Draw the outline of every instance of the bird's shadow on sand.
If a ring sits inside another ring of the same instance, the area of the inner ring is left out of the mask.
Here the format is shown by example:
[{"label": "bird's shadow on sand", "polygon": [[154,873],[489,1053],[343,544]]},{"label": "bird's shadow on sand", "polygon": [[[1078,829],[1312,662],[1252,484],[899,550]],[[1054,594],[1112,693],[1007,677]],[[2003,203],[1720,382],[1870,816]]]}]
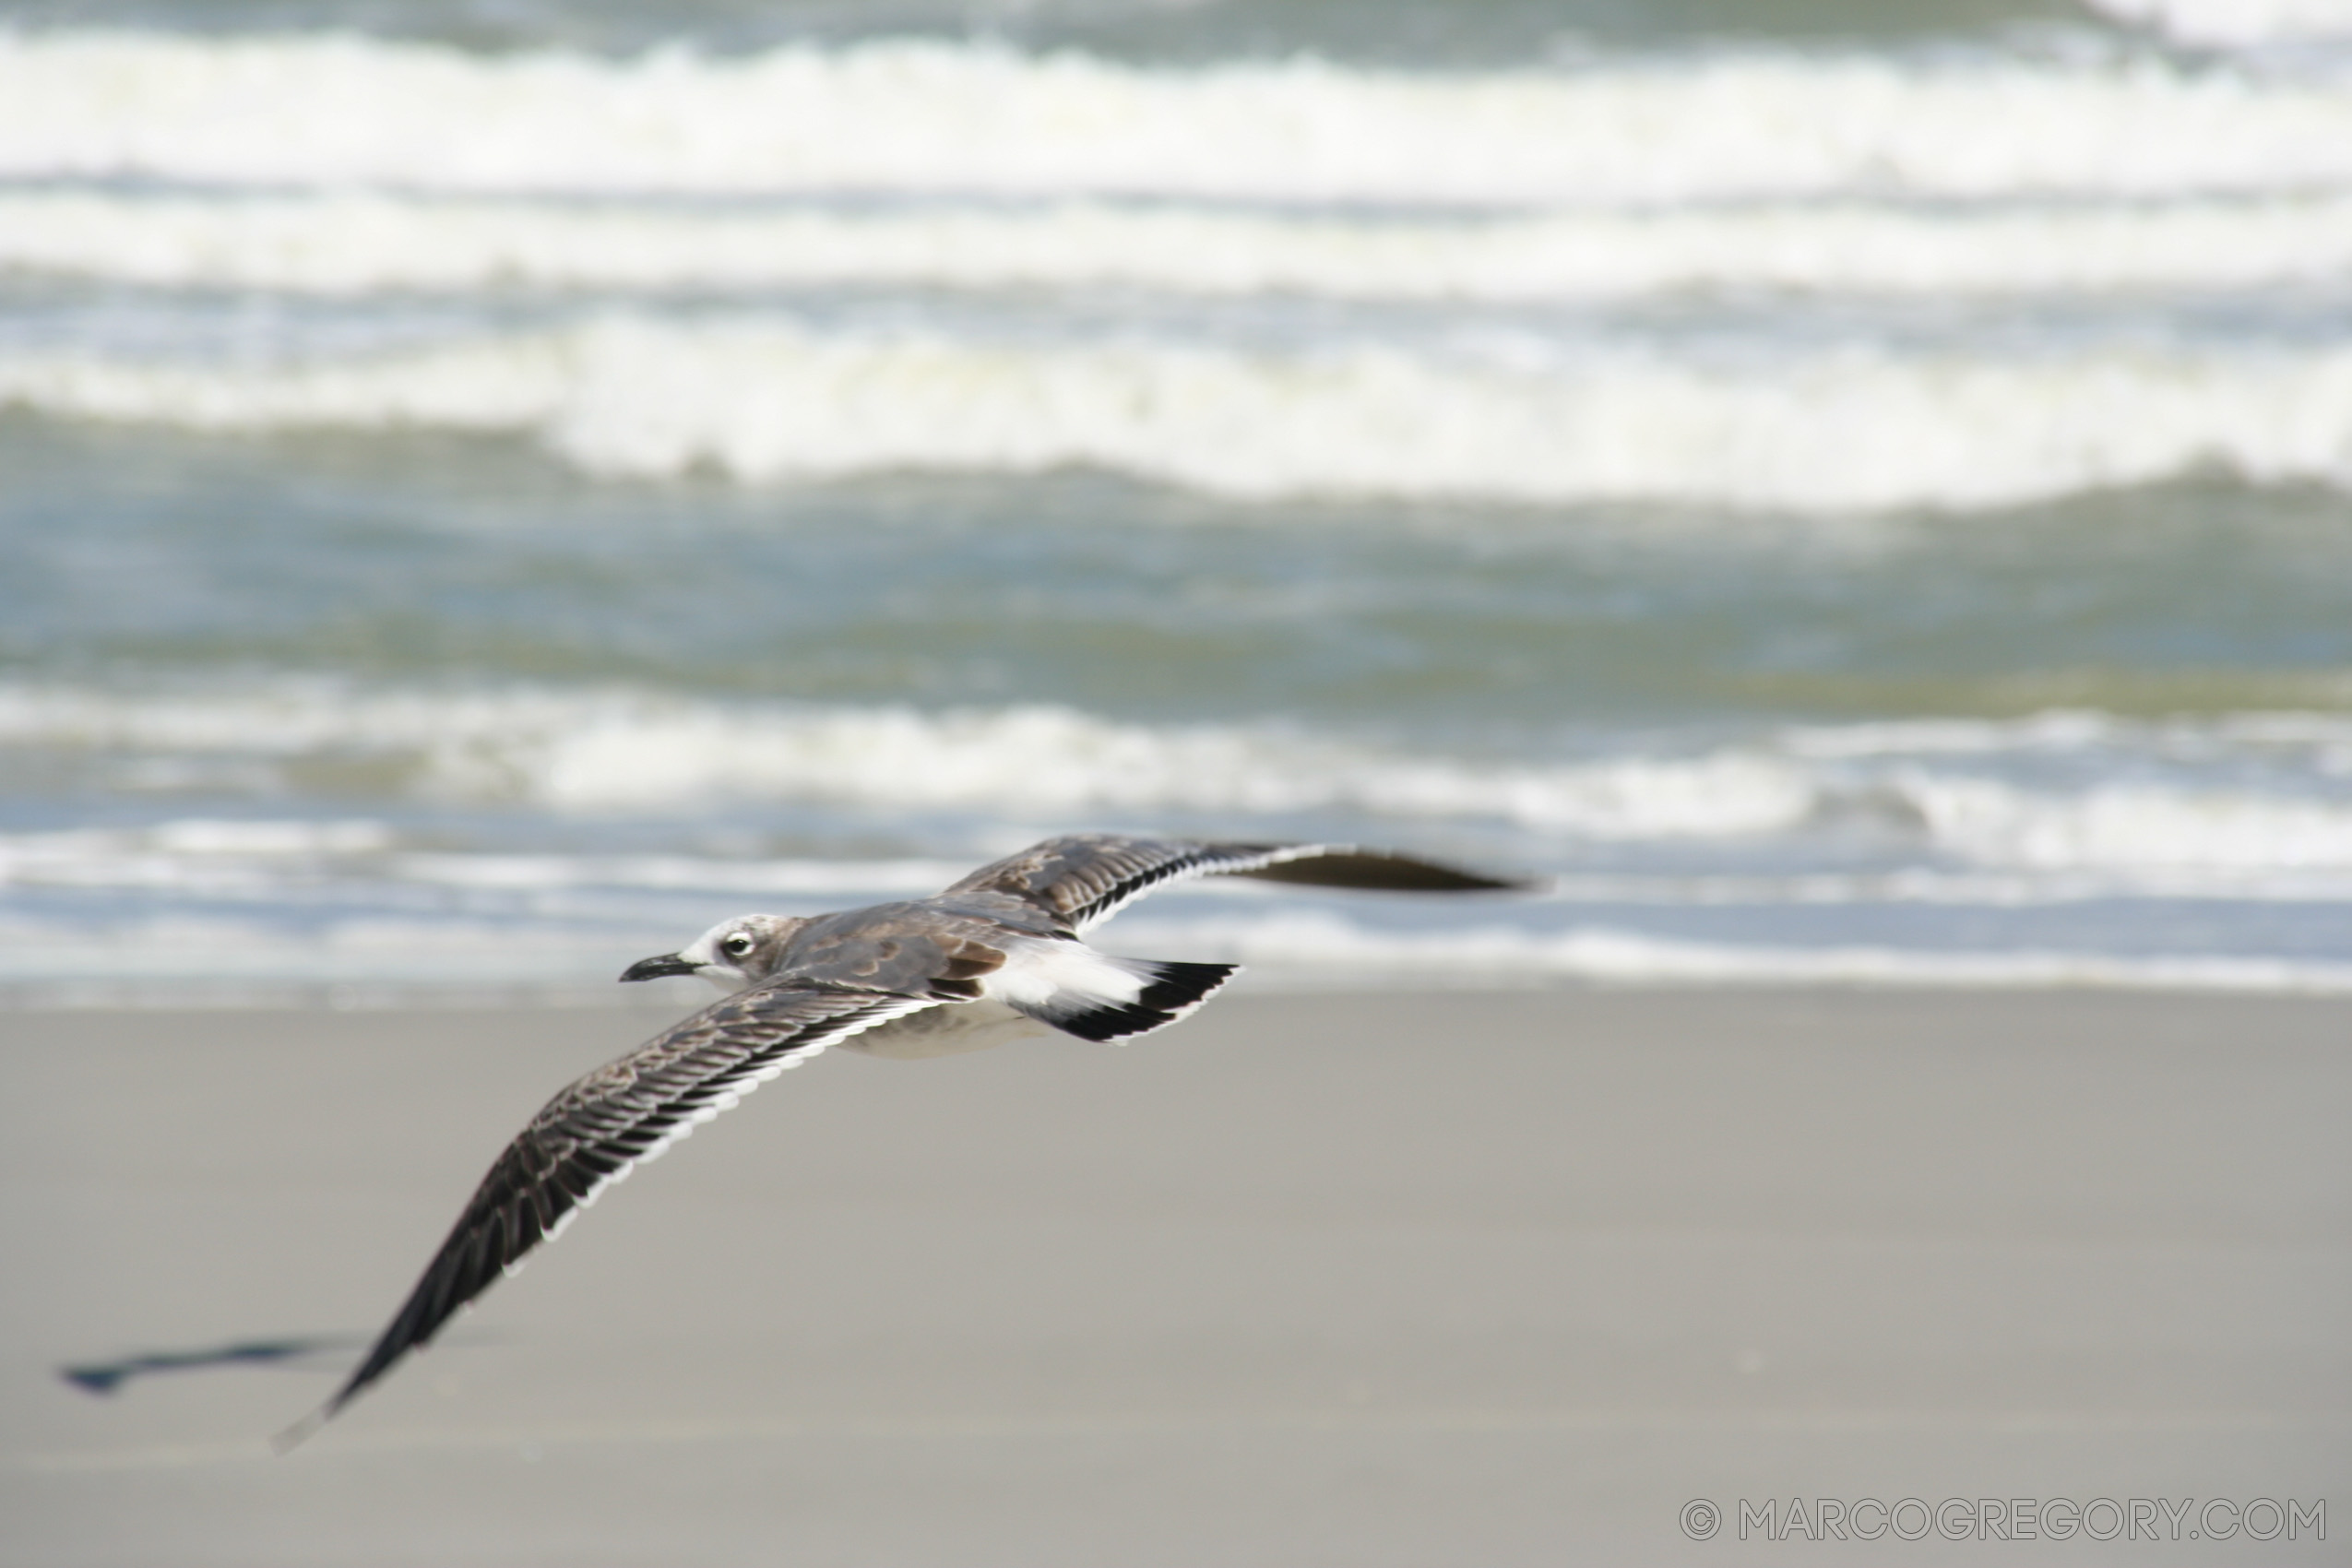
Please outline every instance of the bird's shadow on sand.
[{"label": "bird's shadow on sand", "polygon": [[64,1365],[56,1369],[59,1378],[93,1396],[113,1396],[131,1381],[156,1373],[258,1367],[291,1367],[305,1371],[341,1372],[350,1357],[368,1345],[366,1336],[352,1335],[314,1335],[250,1339],[196,1348],[142,1351],[110,1360]]},{"label": "bird's shadow on sand", "polygon": [[61,1366],[57,1370],[60,1378],[90,1395],[106,1397],[117,1394],[127,1382],[150,1374],[244,1366],[269,1366],[294,1363],[337,1352],[348,1352],[364,1343],[353,1336],[291,1336],[274,1338],[258,1338],[198,1348],[145,1351],[111,1360]]}]

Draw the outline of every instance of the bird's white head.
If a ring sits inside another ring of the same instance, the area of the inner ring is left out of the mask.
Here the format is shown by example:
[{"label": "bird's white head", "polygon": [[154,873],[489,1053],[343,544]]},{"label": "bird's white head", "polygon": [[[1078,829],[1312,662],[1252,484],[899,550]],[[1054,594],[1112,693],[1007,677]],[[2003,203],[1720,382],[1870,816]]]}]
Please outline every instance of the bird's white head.
[{"label": "bird's white head", "polygon": [[675,953],[648,957],[630,966],[620,978],[628,982],[674,975],[699,975],[724,991],[732,992],[765,980],[780,968],[784,951],[793,934],[807,922],[805,918],[754,913],[732,918],[711,928],[692,944]]}]

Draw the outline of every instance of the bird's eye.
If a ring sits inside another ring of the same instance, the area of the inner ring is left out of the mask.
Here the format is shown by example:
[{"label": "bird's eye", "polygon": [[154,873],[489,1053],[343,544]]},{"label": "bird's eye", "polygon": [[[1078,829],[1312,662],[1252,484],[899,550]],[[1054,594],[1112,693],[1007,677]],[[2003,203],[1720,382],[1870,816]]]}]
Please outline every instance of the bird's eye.
[{"label": "bird's eye", "polygon": [[749,956],[755,945],[754,938],[748,933],[740,932],[728,936],[721,944],[721,951],[731,957],[740,958]]}]

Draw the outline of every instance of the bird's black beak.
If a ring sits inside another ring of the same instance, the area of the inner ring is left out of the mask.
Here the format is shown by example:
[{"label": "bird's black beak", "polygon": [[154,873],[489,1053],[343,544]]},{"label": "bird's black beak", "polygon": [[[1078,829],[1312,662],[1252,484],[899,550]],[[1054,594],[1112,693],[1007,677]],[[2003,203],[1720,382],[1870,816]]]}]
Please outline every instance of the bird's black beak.
[{"label": "bird's black beak", "polygon": [[697,973],[697,968],[675,953],[642,959],[632,965],[618,977],[622,982],[634,982],[671,976],[689,976]]}]

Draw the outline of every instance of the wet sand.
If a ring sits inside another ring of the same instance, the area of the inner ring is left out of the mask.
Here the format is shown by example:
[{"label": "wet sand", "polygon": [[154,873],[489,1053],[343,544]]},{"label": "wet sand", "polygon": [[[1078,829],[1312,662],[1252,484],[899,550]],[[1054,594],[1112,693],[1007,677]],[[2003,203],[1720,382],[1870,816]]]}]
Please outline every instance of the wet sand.
[{"label": "wet sand", "polygon": [[[1582,1562],[2341,1562],[2352,1503],[2352,1002],[2137,995],[1556,992],[1330,998],[1244,994],[1125,1050],[1050,1039],[918,1064],[834,1054],[779,1080],[621,1187],[444,1338],[287,1460],[264,1441],[319,1399],[397,1303],[493,1154],[548,1093],[679,1011],[0,1014],[0,1562],[53,1564],[822,1564],[1488,1568]],[[2329,1541],[1856,1541],[1738,1538],[1738,1502],[2327,1498]],[[1694,1543],[1678,1522],[1694,1499],[1724,1510],[1721,1534]]]}]

